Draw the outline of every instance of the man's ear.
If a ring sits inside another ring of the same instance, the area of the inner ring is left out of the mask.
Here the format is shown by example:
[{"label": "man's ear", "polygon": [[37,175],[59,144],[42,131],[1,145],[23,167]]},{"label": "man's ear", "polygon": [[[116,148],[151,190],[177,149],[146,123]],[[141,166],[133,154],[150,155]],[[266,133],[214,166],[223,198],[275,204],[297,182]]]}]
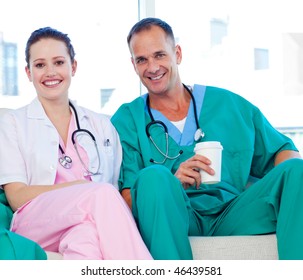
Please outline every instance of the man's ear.
[{"label": "man's ear", "polygon": [[136,73],[138,74],[138,72],[134,61],[133,57],[131,57],[131,61],[133,66]]},{"label": "man's ear", "polygon": [[28,66],[26,66],[25,69],[25,71],[30,82],[32,82],[32,79],[31,72]]},{"label": "man's ear", "polygon": [[175,50],[177,61],[178,66],[180,63],[181,65],[182,57],[182,50],[180,46],[181,45],[176,45]]}]

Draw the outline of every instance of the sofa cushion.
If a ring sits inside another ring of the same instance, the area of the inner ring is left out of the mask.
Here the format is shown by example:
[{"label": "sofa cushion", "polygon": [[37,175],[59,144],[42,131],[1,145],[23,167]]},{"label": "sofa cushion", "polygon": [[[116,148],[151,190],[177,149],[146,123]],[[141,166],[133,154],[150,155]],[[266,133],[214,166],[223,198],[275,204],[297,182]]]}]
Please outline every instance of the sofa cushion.
[{"label": "sofa cushion", "polygon": [[[190,242],[192,247],[194,259],[197,260],[274,260],[278,259],[276,235],[274,234],[268,234],[270,235],[246,236],[227,236],[205,237],[190,237]],[[62,254],[51,252],[47,252],[48,260],[58,260],[63,259]]]},{"label": "sofa cushion", "polygon": [[205,260],[274,260],[278,259],[277,242],[275,234],[267,234],[269,235],[243,236],[227,236],[205,237],[190,237],[191,247],[192,245],[194,259]]}]

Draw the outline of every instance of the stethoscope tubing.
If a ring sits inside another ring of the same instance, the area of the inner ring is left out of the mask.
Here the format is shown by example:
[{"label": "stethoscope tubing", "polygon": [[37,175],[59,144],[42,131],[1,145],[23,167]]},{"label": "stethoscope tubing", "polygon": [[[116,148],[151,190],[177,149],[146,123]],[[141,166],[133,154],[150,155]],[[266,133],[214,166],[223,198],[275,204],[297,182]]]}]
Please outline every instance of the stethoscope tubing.
[{"label": "stethoscope tubing", "polygon": [[[156,124],[157,123],[163,126],[163,127],[166,132],[168,131],[167,126],[162,122],[163,121],[155,120],[151,111],[149,97],[149,95],[147,95],[146,102],[147,110],[149,115],[151,119],[151,121],[148,125],[147,124],[148,128],[146,127],[146,134],[149,135],[151,134],[148,132],[147,131],[149,129],[152,124]],[[194,96],[189,88],[184,84],[183,85],[184,87],[191,97],[191,98],[193,102],[194,116],[197,129],[201,129],[199,125],[196,102]]]},{"label": "stethoscope tubing", "polygon": [[[151,120],[146,126],[145,128],[147,137],[148,137],[154,146],[157,150],[164,158],[161,162],[156,161],[152,158],[151,157],[150,162],[158,164],[162,164],[168,159],[172,160],[178,158],[183,152],[183,150],[180,150],[177,155],[173,156],[169,156],[168,153],[169,149],[168,148],[168,129],[164,122],[163,122],[159,120],[155,120],[151,111],[150,104],[149,95],[147,95],[146,102],[147,110]],[[153,139],[150,133],[150,127],[153,125],[160,125],[163,129],[165,134],[166,140],[166,152],[164,153],[158,146]],[[201,138],[205,137],[204,136],[204,133],[200,127],[199,125],[197,111],[196,102],[194,97],[192,93],[188,87],[184,84],[183,85],[184,87],[191,97],[191,98],[193,102],[194,116],[197,129],[196,133],[198,132],[198,137],[196,137],[196,134],[194,136],[196,142],[197,141],[199,140],[195,138]]]},{"label": "stethoscope tubing", "polygon": [[[90,175],[96,175],[100,173],[98,171],[94,173],[94,172],[89,171],[87,167],[85,165],[81,157],[80,156],[76,143],[75,138],[77,133],[82,132],[87,133],[92,139],[94,143],[98,156],[99,165],[98,170],[100,169],[100,157],[95,137],[92,132],[86,129],[81,129],[80,124],[78,116],[76,109],[73,104],[69,100],[69,105],[72,109],[73,110],[76,122],[77,129],[72,133],[71,138],[73,145],[80,160],[87,173]],[[60,144],[59,143],[59,148],[61,152],[62,156],[59,160],[60,164],[65,168],[69,169],[71,167],[72,161],[71,157],[67,156],[64,151]]]}]

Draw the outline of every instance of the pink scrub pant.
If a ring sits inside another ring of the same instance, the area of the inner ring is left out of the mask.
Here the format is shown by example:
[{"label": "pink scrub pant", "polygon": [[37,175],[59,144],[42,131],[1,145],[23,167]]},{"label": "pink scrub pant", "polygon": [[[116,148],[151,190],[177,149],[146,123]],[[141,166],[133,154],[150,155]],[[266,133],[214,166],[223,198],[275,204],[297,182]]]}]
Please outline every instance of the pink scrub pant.
[{"label": "pink scrub pant", "polygon": [[95,260],[99,259],[114,260],[133,260],[137,259],[146,260],[153,259],[141,238],[131,212],[118,191],[112,185],[105,183],[96,183],[90,182],[43,193],[17,210],[13,220],[11,230],[36,242],[45,250],[62,253],[64,259],[86,259]]}]

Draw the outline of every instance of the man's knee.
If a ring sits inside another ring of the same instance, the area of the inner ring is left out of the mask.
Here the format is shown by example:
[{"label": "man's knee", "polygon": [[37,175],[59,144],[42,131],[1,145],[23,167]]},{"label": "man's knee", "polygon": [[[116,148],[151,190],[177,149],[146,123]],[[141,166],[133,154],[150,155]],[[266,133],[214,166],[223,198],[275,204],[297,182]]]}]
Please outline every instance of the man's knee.
[{"label": "man's knee", "polygon": [[294,175],[295,176],[303,176],[303,160],[301,159],[295,158],[284,161],[277,166],[277,167],[281,168],[284,172],[291,174],[292,172]]},{"label": "man's knee", "polygon": [[136,182],[136,187],[137,191],[142,191],[147,192],[151,194],[153,193],[158,194],[164,190],[164,189],[169,188],[176,182],[177,182],[176,179],[172,173],[166,167],[159,165],[152,165],[152,166],[145,168],[144,169],[140,171],[138,178]]}]

